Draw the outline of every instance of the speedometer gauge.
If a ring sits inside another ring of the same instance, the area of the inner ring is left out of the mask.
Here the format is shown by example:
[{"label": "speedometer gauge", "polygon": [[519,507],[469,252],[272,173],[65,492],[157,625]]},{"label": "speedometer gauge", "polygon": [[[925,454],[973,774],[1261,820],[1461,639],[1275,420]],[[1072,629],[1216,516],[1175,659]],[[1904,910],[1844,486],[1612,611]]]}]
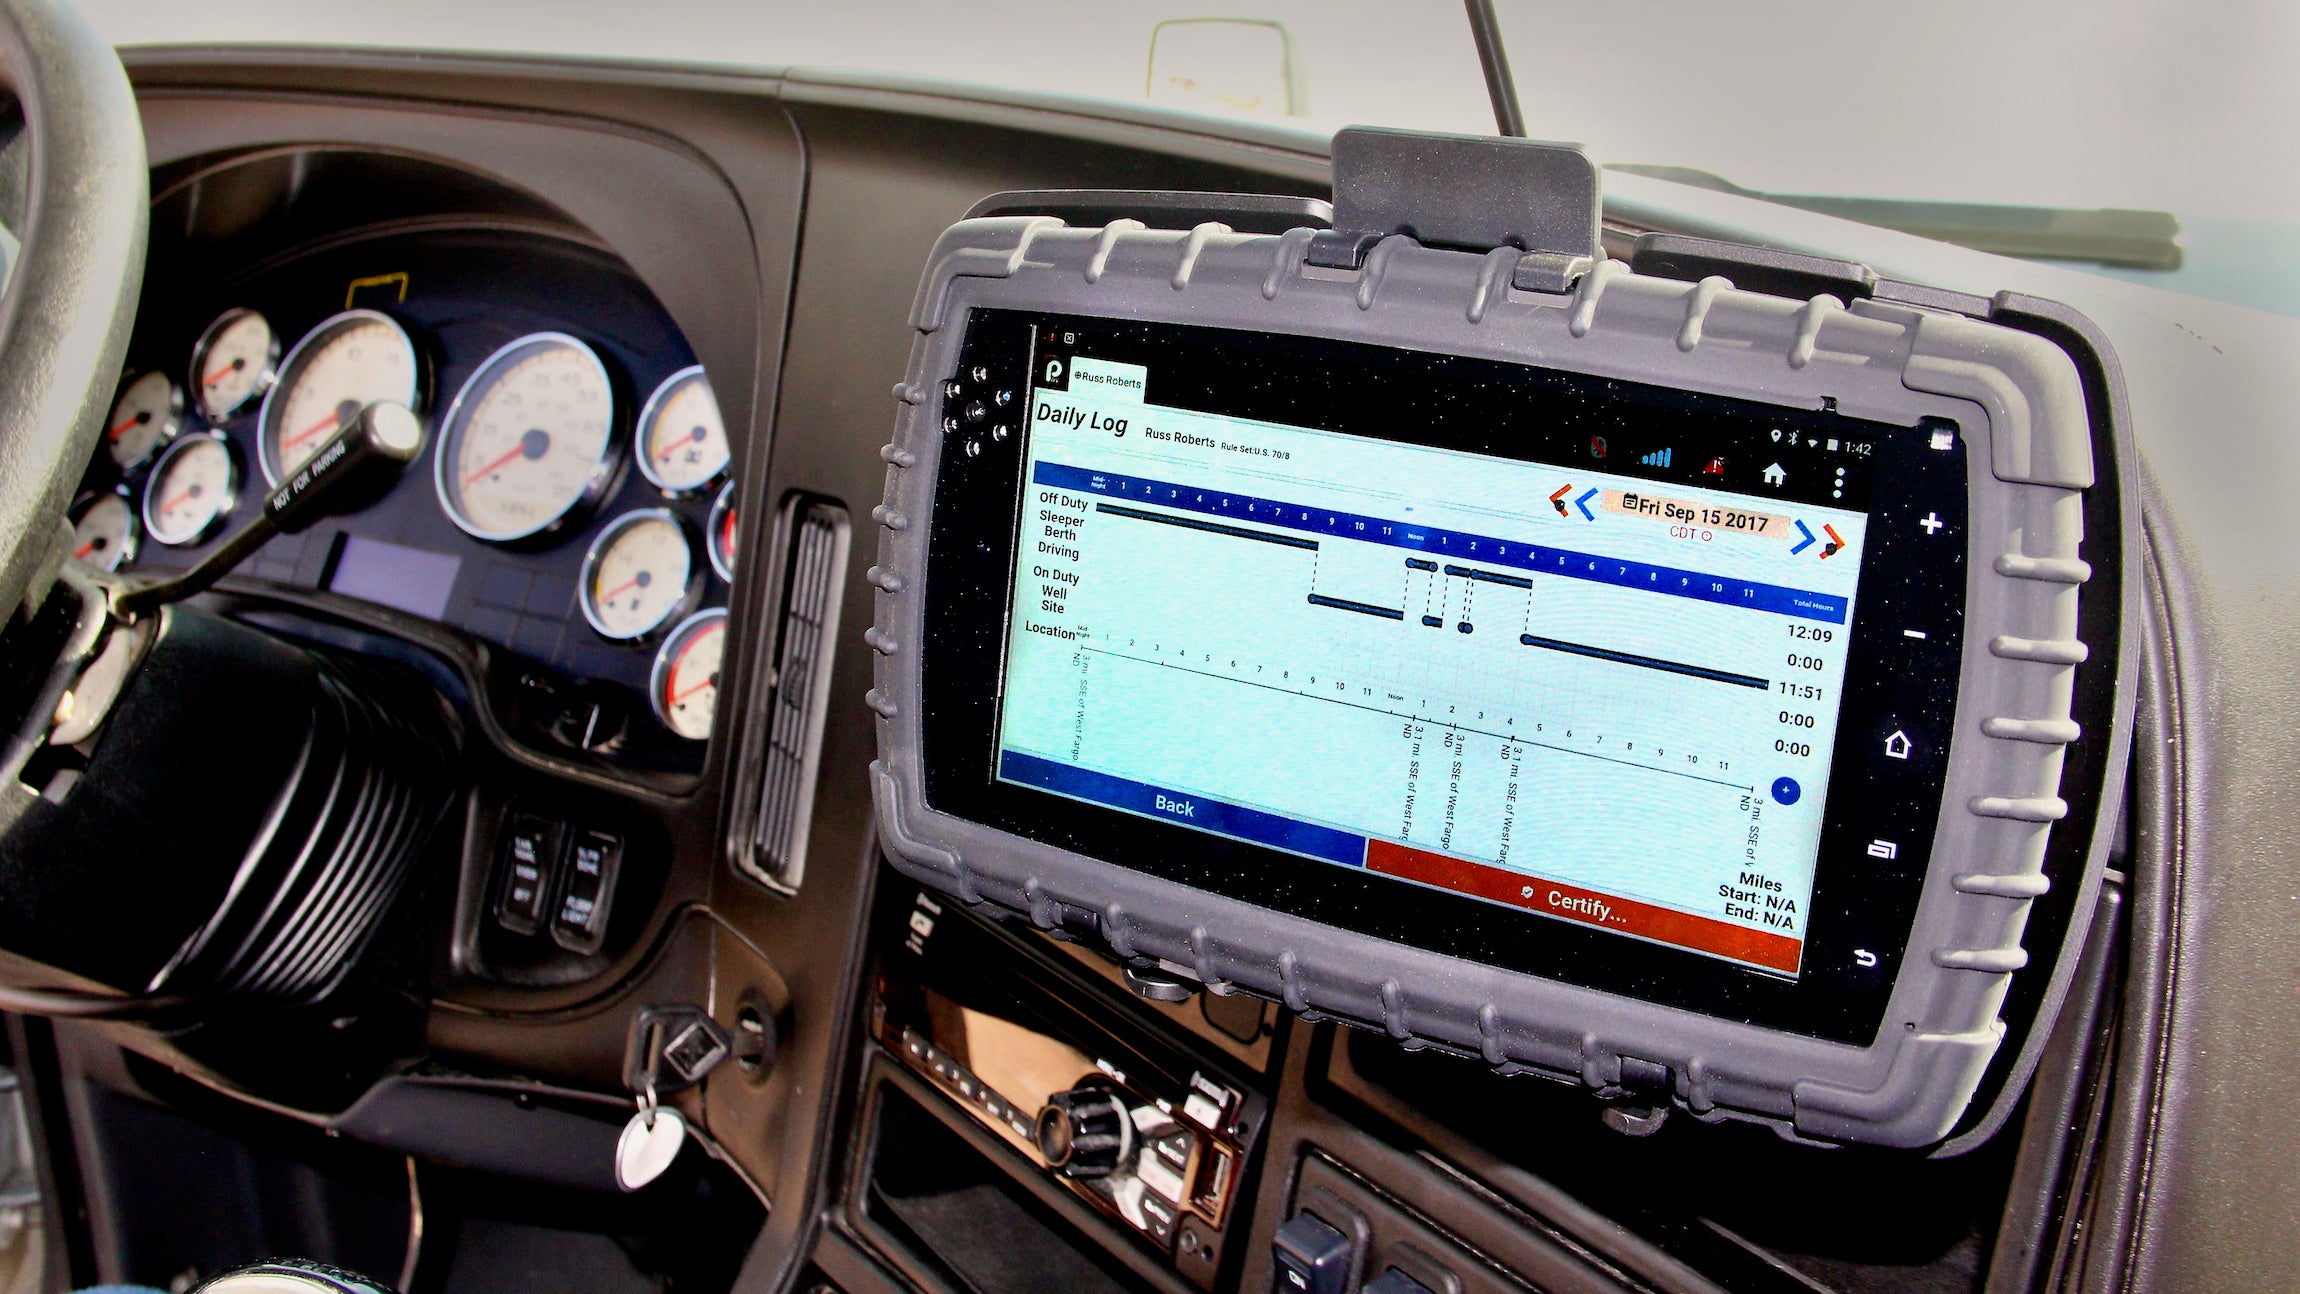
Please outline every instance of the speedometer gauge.
[{"label": "speedometer gauge", "polygon": [[585,558],[580,583],[580,605],[585,616],[601,636],[624,641],[641,638],[666,624],[691,605],[700,585],[686,528],[677,516],[664,508],[635,511],[616,519],[599,535]]},{"label": "speedometer gauge", "polygon": [[189,379],[198,411],[211,422],[231,418],[269,389],[275,377],[280,351],[279,341],[267,318],[253,309],[240,308],[228,311],[209,324],[194,348]]},{"label": "speedometer gauge", "polygon": [[726,608],[712,608],[695,613],[676,628],[658,652],[651,677],[651,698],[656,714],[673,733],[692,740],[705,740],[711,735],[725,642]]},{"label": "speedometer gauge", "polygon": [[649,398],[639,421],[639,465],[648,480],[669,493],[683,493],[703,486],[728,467],[730,450],[721,416],[704,369],[698,365],[682,370],[664,381]]},{"label": "speedometer gauge", "polygon": [[155,541],[172,546],[192,545],[208,538],[218,530],[235,505],[240,478],[239,466],[229,442],[216,432],[203,432],[179,438],[160,458],[145,489],[142,510],[146,530]]},{"label": "speedometer gauge", "polygon": [[371,310],[351,310],[331,317],[306,334],[286,356],[277,383],[264,399],[258,436],[260,464],[274,486],[287,479],[368,404],[386,400],[419,413],[419,360],[407,333],[392,318]]},{"label": "speedometer gauge", "polygon": [[515,341],[486,360],[467,382],[451,406],[435,459],[435,480],[441,505],[456,525],[477,538],[498,542],[515,541],[556,528],[578,509],[596,501],[613,474],[613,398],[607,371],[589,346],[565,334],[539,333]]},{"label": "speedometer gauge", "polygon": [[73,556],[103,571],[114,571],[133,558],[138,543],[139,528],[129,501],[118,493],[90,495],[78,503],[70,513],[74,534]]},{"label": "speedometer gauge", "polygon": [[166,375],[156,371],[140,374],[124,384],[107,421],[105,436],[109,453],[117,465],[127,469],[145,460],[162,445],[174,438],[179,430],[182,407],[182,393]]}]

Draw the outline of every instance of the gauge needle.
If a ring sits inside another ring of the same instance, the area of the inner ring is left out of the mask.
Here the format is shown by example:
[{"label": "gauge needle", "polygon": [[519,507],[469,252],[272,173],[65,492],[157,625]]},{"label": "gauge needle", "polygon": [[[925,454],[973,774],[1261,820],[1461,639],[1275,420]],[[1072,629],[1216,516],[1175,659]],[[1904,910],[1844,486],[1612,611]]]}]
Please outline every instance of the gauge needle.
[{"label": "gauge needle", "polygon": [[522,434],[517,444],[493,461],[464,477],[462,484],[467,486],[507,465],[517,458],[524,457],[531,460],[542,460],[550,451],[553,442],[550,433],[540,428],[531,428]]},{"label": "gauge needle", "polygon": [[245,361],[240,359],[235,359],[218,367],[203,377],[202,383],[203,387],[212,387],[231,373],[241,368]]},{"label": "gauge needle", "polygon": [[669,703],[675,706],[683,702],[686,698],[703,689],[714,685],[717,679],[714,675],[682,691],[674,692]]},{"label": "gauge needle", "polygon": [[148,414],[139,413],[107,429],[107,439],[116,440],[130,428],[148,420]]},{"label": "gauge needle", "polygon": [[161,508],[162,513],[170,512],[180,504],[196,496],[198,487],[193,487],[162,503]]},{"label": "gauge needle", "polygon": [[83,559],[98,547],[98,541],[92,540],[75,550],[74,555],[75,559]]},{"label": "gauge needle", "polygon": [[468,485],[494,472],[515,460],[526,455],[526,447],[522,444],[513,448],[481,468],[467,475],[463,483]]},{"label": "gauge needle", "polygon": [[635,576],[613,589],[601,595],[600,600],[604,602],[610,602],[621,593],[641,584],[644,573],[640,576]]},{"label": "gauge needle", "polygon": [[465,477],[462,483],[467,486],[482,477],[487,476],[521,456],[535,461],[544,458],[550,451],[552,439],[548,432],[540,428],[531,428],[522,434],[516,446],[488,464]]},{"label": "gauge needle", "polygon": [[283,442],[279,447],[283,452],[336,425],[341,417],[340,413],[332,412],[325,418],[298,432]]}]

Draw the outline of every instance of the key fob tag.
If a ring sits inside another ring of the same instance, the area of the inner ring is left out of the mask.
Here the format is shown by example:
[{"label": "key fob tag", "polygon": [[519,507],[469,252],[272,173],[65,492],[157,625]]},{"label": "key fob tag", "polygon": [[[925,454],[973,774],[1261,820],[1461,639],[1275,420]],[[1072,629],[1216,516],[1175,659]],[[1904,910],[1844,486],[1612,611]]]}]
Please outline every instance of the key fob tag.
[{"label": "key fob tag", "polygon": [[675,1110],[661,1106],[636,1112],[623,1129],[617,1144],[615,1172],[618,1184],[625,1192],[636,1191],[659,1177],[675,1160],[686,1139],[684,1118]]}]

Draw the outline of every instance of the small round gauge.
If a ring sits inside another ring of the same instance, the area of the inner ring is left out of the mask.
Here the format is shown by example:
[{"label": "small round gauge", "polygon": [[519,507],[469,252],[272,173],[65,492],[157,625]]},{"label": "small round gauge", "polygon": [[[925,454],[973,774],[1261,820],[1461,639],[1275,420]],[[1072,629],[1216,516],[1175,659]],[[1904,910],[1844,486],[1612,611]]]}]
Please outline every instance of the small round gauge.
[{"label": "small round gauge", "polygon": [[89,495],[74,506],[70,514],[74,532],[73,557],[104,571],[115,571],[133,558],[140,539],[140,528],[128,499],[116,493]]},{"label": "small round gauge", "polygon": [[732,583],[738,544],[737,517],[734,505],[734,484],[730,481],[720,492],[709,514],[706,546],[711,566],[722,580]]},{"label": "small round gauge", "polygon": [[278,381],[264,397],[258,433],[259,455],[266,478],[275,485],[287,479],[368,404],[387,400],[419,413],[420,367],[412,341],[396,321],[373,310],[350,310],[327,319],[299,340],[281,365]]},{"label": "small round gauge", "polygon": [[706,740],[711,734],[724,648],[727,613],[726,608],[712,608],[697,612],[680,623],[658,651],[651,677],[651,697],[656,714],[676,735],[693,740]]},{"label": "small round gauge", "polygon": [[172,546],[192,545],[213,536],[236,503],[240,472],[232,447],[220,434],[210,431],[178,438],[160,458],[145,489],[142,509],[145,530],[155,541]]},{"label": "small round gauge", "polygon": [[612,522],[593,543],[584,561],[580,584],[580,605],[585,616],[601,636],[620,641],[638,640],[663,626],[689,607],[701,586],[686,528],[677,515],[663,508],[630,512]]},{"label": "small round gauge", "polygon": [[704,486],[728,467],[730,450],[722,419],[704,369],[698,365],[677,372],[658,386],[645,405],[639,423],[639,464],[647,479],[668,493],[684,493]]},{"label": "small round gauge", "polygon": [[181,427],[182,393],[171,380],[159,371],[144,372],[125,383],[110,413],[105,432],[108,449],[115,463],[122,468],[132,468],[176,436]]},{"label": "small round gauge", "polygon": [[280,354],[280,342],[266,317],[253,309],[235,308],[218,317],[205,330],[194,348],[189,379],[195,403],[202,416],[214,423],[236,415],[272,386]]},{"label": "small round gauge", "polygon": [[614,472],[614,405],[608,373],[595,353],[581,341],[561,333],[539,333],[515,341],[488,358],[465,384],[450,410],[435,458],[435,481],[441,505],[457,526],[483,541],[510,542],[551,530],[602,495]]}]

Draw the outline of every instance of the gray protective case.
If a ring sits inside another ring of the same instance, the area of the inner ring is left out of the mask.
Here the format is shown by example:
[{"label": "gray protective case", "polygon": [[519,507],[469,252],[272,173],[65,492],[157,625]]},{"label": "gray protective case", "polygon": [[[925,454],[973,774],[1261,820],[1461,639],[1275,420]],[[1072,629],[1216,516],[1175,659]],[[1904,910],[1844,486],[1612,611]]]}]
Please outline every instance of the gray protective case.
[{"label": "gray protective case", "polygon": [[[2076,665],[2120,646],[2078,638],[2078,600],[2092,570],[2082,556],[2082,492],[2095,484],[2095,446],[2076,363],[2047,339],[1957,314],[1886,301],[1793,300],[1737,290],[1722,277],[1690,282],[1634,274],[1622,261],[1601,261],[1566,294],[1512,288],[1515,249],[1480,254],[1426,247],[1401,234],[1383,239],[1355,272],[1305,265],[1312,230],[1245,236],[1216,223],[1169,232],[1121,219],[1099,229],[1022,216],[965,220],[944,233],[913,305],[914,342],[881,504],[875,607],[875,806],[882,847],[901,872],[969,902],[1014,910],[1044,928],[1092,926],[1121,957],[1149,957],[1220,992],[1247,990],[1300,1011],[1385,1031],[1408,1046],[1432,1045],[1603,1089],[1664,1065],[1677,1102],[1699,1118],[1747,1118],[1799,1137],[1912,1147],[1936,1144],[1956,1127],[2006,1032],[1998,1013],[2012,976],[2031,962],[2021,942],[2031,902],[2050,886],[2042,871],[2048,835],[2069,809],[2059,790],[2066,746],[2112,735],[2080,732],[2070,713]],[[940,380],[953,372],[971,307],[1059,312],[1304,335],[1494,359],[1811,409],[1908,426],[1930,415],[1955,422],[1968,448],[1971,540],[1963,666],[1935,846],[1906,954],[1876,1040],[1866,1048],[1818,1040],[1481,965],[1281,914],[937,813],[922,798],[918,644],[942,423]],[[2109,758],[2096,829],[2068,930],[2088,929],[2123,770]],[[2047,1029],[2070,963],[2058,947],[2032,973],[2056,980],[2034,1032]]]}]

